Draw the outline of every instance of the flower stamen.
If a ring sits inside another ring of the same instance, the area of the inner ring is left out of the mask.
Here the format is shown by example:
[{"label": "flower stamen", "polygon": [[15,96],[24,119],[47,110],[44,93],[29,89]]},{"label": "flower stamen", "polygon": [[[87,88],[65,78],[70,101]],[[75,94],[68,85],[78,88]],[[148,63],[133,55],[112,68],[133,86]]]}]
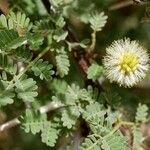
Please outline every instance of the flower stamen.
[{"label": "flower stamen", "polygon": [[137,65],[139,61],[137,56],[130,52],[125,52],[127,53],[124,53],[122,57],[121,57],[119,61],[120,71],[124,74],[129,74],[129,73],[134,71],[135,69],[136,71]]}]

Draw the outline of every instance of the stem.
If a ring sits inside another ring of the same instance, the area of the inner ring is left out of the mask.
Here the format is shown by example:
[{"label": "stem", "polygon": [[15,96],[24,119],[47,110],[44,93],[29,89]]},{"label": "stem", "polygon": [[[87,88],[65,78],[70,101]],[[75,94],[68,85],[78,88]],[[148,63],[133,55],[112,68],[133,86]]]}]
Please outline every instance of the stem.
[{"label": "stem", "polygon": [[98,145],[99,139],[104,139],[110,136],[116,132],[120,127],[122,125],[132,126],[136,125],[132,122],[120,121],[118,125],[108,134],[106,136],[102,137],[96,134],[93,134],[99,138],[94,144],[87,149],[87,150],[91,150],[97,143]]},{"label": "stem", "polygon": [[[63,108],[68,107],[75,106],[73,105],[66,105],[59,103],[54,102],[50,102],[45,105],[40,107],[38,110],[40,114],[45,114],[51,111],[52,111]],[[20,121],[18,118],[20,117],[16,118],[15,118],[0,125],[0,133],[6,130],[16,126],[22,123]]]},{"label": "stem", "polygon": [[92,41],[90,46],[87,50],[88,53],[92,52],[95,48],[96,42],[96,31],[94,30],[91,35],[91,39]]},{"label": "stem", "polygon": [[[59,103],[57,103],[51,102],[47,104],[43,106],[42,106],[38,109],[40,113],[41,114],[46,113],[59,108],[65,107],[65,106]],[[15,118],[0,125],[0,133],[6,130],[16,126],[20,124],[21,124],[21,123],[18,118],[20,117],[16,118]]]},{"label": "stem", "polygon": [[8,129],[20,124],[20,122],[18,118],[15,118],[1,125],[0,126],[0,132],[1,132]]},{"label": "stem", "polygon": [[110,133],[103,137],[106,138],[110,136],[116,132],[120,127],[120,126],[124,125],[128,126],[132,126],[136,125],[132,122],[120,121],[119,123]]},{"label": "stem", "polygon": [[99,140],[99,138],[93,145],[88,148],[87,149],[87,150],[91,150],[94,146],[98,144]]},{"label": "stem", "polygon": [[134,5],[134,4],[133,0],[126,0],[128,1],[123,1],[113,5],[109,7],[109,11],[112,11],[120,9],[126,7],[133,5]]},{"label": "stem", "polygon": [[136,125],[132,122],[121,121],[119,124],[121,125],[119,126],[123,125],[132,126]]},{"label": "stem", "polygon": [[95,136],[99,138],[94,144],[87,149],[87,150],[91,150],[94,146],[98,144],[99,140],[100,139],[104,138],[102,137],[101,136],[97,134],[92,134]]}]

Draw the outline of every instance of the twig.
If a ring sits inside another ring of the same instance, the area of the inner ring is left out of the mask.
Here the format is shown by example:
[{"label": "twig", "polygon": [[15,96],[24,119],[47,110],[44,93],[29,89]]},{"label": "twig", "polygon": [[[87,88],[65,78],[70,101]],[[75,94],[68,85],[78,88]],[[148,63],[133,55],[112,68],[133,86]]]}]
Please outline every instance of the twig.
[{"label": "twig", "polygon": [[95,48],[96,42],[96,31],[94,30],[91,35],[92,42],[90,46],[87,50],[87,53],[91,53]]},{"label": "twig", "polygon": [[125,0],[127,1],[123,1],[119,3],[115,4],[111,6],[110,6],[108,10],[111,11],[118,10],[119,9],[133,5],[134,5],[134,4],[133,0]]},{"label": "twig", "polygon": [[[59,103],[56,103],[53,102],[49,103],[45,105],[40,107],[39,110],[39,111],[41,114],[46,113],[59,108],[63,107],[65,105],[63,105]],[[0,125],[0,133],[11,128],[16,126],[20,124],[21,124],[21,123],[18,118],[20,117],[16,118],[15,118],[11,120]]]},{"label": "twig", "polygon": [[137,2],[139,1],[136,2],[136,0],[125,0],[123,1],[122,1],[113,5],[108,8],[109,11],[113,11],[126,7],[133,5],[138,5],[138,4],[142,5],[146,5],[150,3],[145,1],[141,1]]},{"label": "twig", "polygon": [[50,103],[49,103],[46,105],[40,107],[39,110],[39,111],[41,114],[46,113],[53,110],[63,107],[65,106],[59,103],[52,102]]},{"label": "twig", "polygon": [[18,125],[20,124],[20,120],[19,122],[18,118],[15,118],[1,125],[0,126],[0,132],[4,132],[3,131]]},{"label": "twig", "polygon": [[5,90],[8,90],[11,86],[12,88],[12,84],[13,85],[15,81],[19,80],[28,70],[29,69],[43,56],[49,49],[50,48],[47,48],[45,49],[40,53],[38,55],[34,60],[29,63],[25,69],[16,76],[14,76],[14,77],[9,83]]}]

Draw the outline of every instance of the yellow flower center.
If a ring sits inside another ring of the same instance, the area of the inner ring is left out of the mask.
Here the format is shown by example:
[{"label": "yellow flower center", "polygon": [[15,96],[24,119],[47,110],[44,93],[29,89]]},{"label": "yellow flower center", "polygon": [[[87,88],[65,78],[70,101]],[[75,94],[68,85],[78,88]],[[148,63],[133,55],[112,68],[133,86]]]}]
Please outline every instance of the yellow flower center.
[{"label": "yellow flower center", "polygon": [[119,68],[121,72],[121,73],[126,74],[128,74],[134,71],[135,70],[136,70],[138,62],[139,62],[138,58],[135,54],[134,56],[134,53],[129,52],[125,52],[121,58],[120,59],[119,64]]}]

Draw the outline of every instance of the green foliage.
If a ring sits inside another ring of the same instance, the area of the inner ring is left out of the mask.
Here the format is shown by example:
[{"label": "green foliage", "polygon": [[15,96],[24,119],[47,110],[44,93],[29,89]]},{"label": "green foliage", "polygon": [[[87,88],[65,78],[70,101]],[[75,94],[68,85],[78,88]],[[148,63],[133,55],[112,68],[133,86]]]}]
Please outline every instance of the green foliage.
[{"label": "green foliage", "polygon": [[65,110],[64,110],[62,114],[61,121],[63,122],[63,126],[67,127],[69,129],[73,127],[73,124],[74,126],[76,122],[78,117],[82,114],[84,110],[83,109],[84,105],[87,105],[91,101],[92,103],[92,100],[90,96],[86,90],[87,89],[80,89],[80,87],[74,84],[71,84],[73,85],[67,87],[65,94],[65,106],[71,106],[69,107]]},{"label": "green foliage", "polygon": [[114,134],[113,135],[104,137],[103,141],[102,142],[102,147],[101,145],[102,149],[107,150],[112,150],[110,149],[114,150],[112,149],[117,150],[121,150],[119,149],[125,150],[129,150],[127,140],[126,138],[116,133]]},{"label": "green foliage", "polygon": [[25,62],[29,62],[30,61],[32,57],[32,53],[31,53],[30,49],[23,46],[19,47],[17,49],[11,50],[11,55],[14,55],[15,58],[20,61]]},{"label": "green foliage", "polygon": [[91,26],[91,28],[95,31],[101,31],[102,29],[105,25],[107,21],[107,17],[108,18],[105,14],[104,16],[104,12],[98,13],[96,12],[92,14],[91,15],[89,18],[89,22]]},{"label": "green foliage", "polygon": [[12,75],[15,75],[17,71],[17,67],[14,63],[12,59],[10,59],[7,55],[1,54],[0,55],[0,61],[1,59],[0,64],[0,69],[3,70],[8,73]]},{"label": "green foliage", "polygon": [[[109,110],[104,109],[103,106],[98,103],[95,103],[91,104],[86,107],[86,111],[83,113],[83,117],[88,121],[92,132],[91,135],[88,136],[83,143],[81,149],[86,149],[90,150],[99,149],[112,150],[114,149],[119,150],[121,149],[128,150],[128,144],[126,139],[121,133],[117,133],[117,130],[111,129],[113,128],[113,124],[116,122],[119,115],[118,113],[114,113]],[[106,119],[105,116],[105,115],[107,115]]]},{"label": "green foliage", "polygon": [[103,67],[98,65],[98,64],[93,63],[88,69],[87,75],[88,74],[87,78],[90,79],[96,80],[97,79],[102,75],[104,71]]},{"label": "green foliage", "polygon": [[53,31],[55,28],[55,24],[49,19],[43,19],[45,20],[36,21],[35,25],[33,27],[33,31],[37,33],[42,33],[40,34],[46,35],[52,32],[53,32]]},{"label": "green foliage", "polygon": [[[94,135],[92,135],[88,136],[85,140],[83,144],[82,142],[82,147],[79,149],[84,150],[101,150],[100,145],[100,141],[96,139]],[[95,144],[94,145],[94,143],[95,143]]]},{"label": "green foliage", "polygon": [[6,106],[7,104],[11,104],[15,101],[13,99],[15,95],[13,91],[14,91],[14,90],[13,86],[9,86],[9,82],[6,81],[8,80],[4,79],[6,76],[5,72],[3,72],[0,83],[0,108],[2,106]]},{"label": "green foliage", "polygon": [[53,17],[53,21],[54,21],[56,26],[58,29],[62,29],[64,27],[66,23],[64,18],[63,15],[58,15],[60,16],[55,16]]},{"label": "green foliage", "polygon": [[50,121],[48,121],[46,115],[41,115],[33,112],[32,110],[28,109],[27,109],[24,117],[23,115],[21,119],[22,121],[22,127],[25,131],[27,133],[32,132],[30,133],[35,134],[41,132],[41,138],[42,142],[47,144],[47,145],[52,147],[55,146],[56,140],[58,137],[59,130],[56,129],[52,127],[52,125]]},{"label": "green foliage", "polygon": [[86,89],[79,89],[81,88],[77,85],[73,84],[71,86],[67,86],[69,87],[67,88],[65,96],[66,96],[66,103],[71,105],[77,103],[81,101],[85,101],[86,103],[86,101],[90,103],[92,103],[92,98],[91,98],[89,93],[88,93]]},{"label": "green foliage", "polygon": [[23,12],[23,14],[20,12],[17,13],[11,12],[10,13],[8,16],[8,20],[3,14],[0,16],[0,28],[10,29],[14,29],[18,32],[19,36],[24,36],[27,31],[31,29],[32,25],[30,22],[30,19],[27,17],[26,16]]},{"label": "green foliage", "polygon": [[32,24],[31,25],[30,20],[27,16],[26,18],[26,15],[21,13],[22,12],[18,12],[15,14],[14,12],[10,12],[10,13],[9,17],[11,21],[9,22],[13,22],[13,26],[15,26],[12,28],[16,28],[20,36],[21,34],[21,36],[24,35],[24,32],[27,32],[25,31],[30,29]]},{"label": "green foliage", "polygon": [[142,133],[140,128],[135,128],[137,127],[133,128],[133,132],[132,130],[133,136],[133,148],[134,150],[139,149],[142,143]]},{"label": "green foliage", "polygon": [[[8,15],[0,14],[0,107],[3,112],[0,111],[1,123],[3,120],[3,114],[9,118],[14,117],[20,118],[17,123],[14,118],[8,123],[0,125],[0,131],[4,130],[19,124],[26,133],[36,135],[35,137],[28,135],[30,138],[22,133],[18,135],[17,131],[15,135],[12,133],[13,138],[9,138],[9,140],[5,140],[4,144],[9,146],[3,149],[10,149],[10,143],[23,146],[18,149],[44,149],[43,145],[47,145],[46,149],[63,149],[102,150],[126,150],[131,149],[135,150],[140,149],[144,138],[140,128],[142,124],[148,121],[149,112],[147,104],[139,104],[136,114],[132,108],[137,105],[139,99],[142,97],[143,103],[145,103],[144,98],[149,99],[143,94],[147,91],[143,84],[139,89],[139,84],[135,90],[146,90],[135,97],[135,93],[127,89],[118,87],[117,85],[108,83],[105,79],[101,55],[104,56],[104,49],[109,45],[111,41],[120,37],[133,35],[135,39],[142,39],[142,43],[149,46],[149,41],[145,42],[145,38],[149,39],[148,26],[143,26],[139,27],[137,23],[139,19],[136,15],[137,11],[110,11],[117,8],[110,5],[115,3],[111,0],[104,1],[94,0],[87,1],[83,0],[21,0],[8,0],[10,7]],[[149,8],[147,4],[147,10],[143,22],[149,22]],[[108,26],[104,29],[108,17],[105,15],[104,10],[108,10],[109,19]],[[105,31],[96,35],[96,32],[103,30]],[[132,115],[130,121],[128,115]],[[129,134],[133,138],[127,138]],[[39,140],[45,144],[41,145]],[[134,16],[129,14],[134,12]],[[1,8],[2,12],[7,13]],[[136,32],[138,36],[132,33]],[[92,35],[92,39],[90,40],[90,35]],[[90,29],[87,24],[89,22]],[[91,41],[91,46],[88,42]],[[116,17],[119,12],[120,14]],[[10,140],[15,139],[15,141]]]},{"label": "green foliage", "polygon": [[58,130],[54,128],[53,128],[50,122],[49,122],[45,124],[44,123],[41,135],[42,141],[43,143],[47,143],[45,144],[51,147],[54,147],[57,139],[58,138],[59,130]]},{"label": "green foliage", "polygon": [[34,33],[35,34],[31,34],[27,35],[28,43],[30,45],[30,49],[38,50],[37,49],[43,44],[44,36],[43,38],[40,34]]},{"label": "green foliage", "polygon": [[148,108],[145,104],[141,105],[143,104],[139,104],[137,110],[135,120],[136,120],[136,124],[137,123],[143,122],[142,123],[147,121],[148,120],[147,115],[148,117]]},{"label": "green foliage", "polygon": [[77,116],[70,115],[69,111],[63,111],[61,121],[63,122],[63,126],[69,128],[67,129],[71,129],[74,124],[75,126],[75,124],[77,117]]},{"label": "green foliage", "polygon": [[110,104],[112,108],[116,108],[121,104],[121,100],[122,100],[120,95],[116,92],[112,91],[109,89],[105,90],[107,91],[101,93],[99,98],[102,102],[106,103],[105,102],[109,104],[109,106]]},{"label": "green foliage", "polygon": [[56,31],[55,35],[52,37],[58,42],[59,42],[66,39],[66,38],[68,34],[68,32],[66,31],[61,30],[59,31],[60,30]]},{"label": "green foliage", "polygon": [[40,59],[32,66],[31,70],[34,72],[35,76],[39,76],[41,80],[46,79],[44,80],[48,80],[52,78],[51,76],[55,73],[54,72],[52,69],[53,66],[52,65],[47,62],[49,61],[44,61],[41,59]]},{"label": "green foliage", "polygon": [[86,39],[82,41],[78,43],[79,42],[76,42],[72,43],[67,41],[68,46],[68,50],[71,51],[72,51],[72,49],[77,47],[86,48],[88,43],[89,43],[89,39]]},{"label": "green foliage", "polygon": [[37,86],[35,81],[31,78],[23,78],[21,79],[17,81],[16,80],[15,87],[16,85],[16,90],[18,98],[23,100],[27,102],[32,102],[34,101],[36,96],[38,95],[37,91],[36,91],[38,87]]},{"label": "green foliage", "polygon": [[24,117],[23,115],[21,118],[22,123],[22,127],[26,133],[32,132],[30,133],[34,134],[39,133],[43,128],[43,124],[47,122],[47,119],[45,115],[37,115],[32,112],[32,110],[28,109],[27,109]]},{"label": "green foliage", "polygon": [[60,76],[63,77],[68,74],[70,65],[68,56],[66,52],[64,51],[60,52],[56,57],[56,60],[57,70]]},{"label": "green foliage", "polygon": [[95,118],[99,117],[103,117],[106,113],[103,109],[101,105],[98,103],[93,103],[91,104],[86,107],[86,111],[83,113],[83,117],[88,121],[91,122],[89,121],[95,120],[96,122]]},{"label": "green foliage", "polygon": [[9,51],[13,49],[15,49],[22,45],[26,43],[26,39],[23,37],[19,37],[18,33],[16,31],[12,30],[3,30],[1,31],[0,32],[0,49],[5,51]]},{"label": "green foliage", "polygon": [[41,0],[25,0],[19,1],[21,0],[16,0],[14,4],[14,1],[13,0],[9,0],[10,3],[12,7],[12,10],[18,10],[24,12],[29,15],[33,15],[34,14],[44,16],[42,15],[47,15],[47,11],[45,9],[43,4]]},{"label": "green foliage", "polygon": [[54,78],[50,88],[55,92],[59,94],[64,94],[65,93],[68,86],[68,84],[63,80],[55,79]]}]

